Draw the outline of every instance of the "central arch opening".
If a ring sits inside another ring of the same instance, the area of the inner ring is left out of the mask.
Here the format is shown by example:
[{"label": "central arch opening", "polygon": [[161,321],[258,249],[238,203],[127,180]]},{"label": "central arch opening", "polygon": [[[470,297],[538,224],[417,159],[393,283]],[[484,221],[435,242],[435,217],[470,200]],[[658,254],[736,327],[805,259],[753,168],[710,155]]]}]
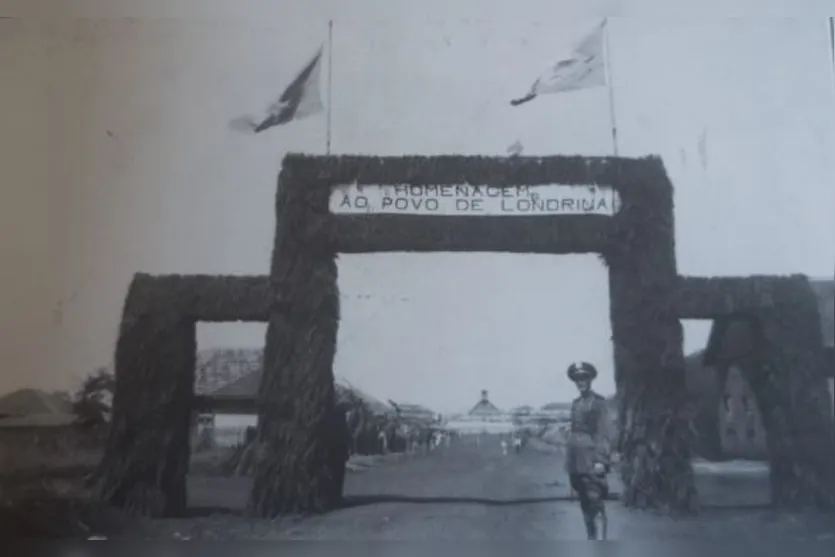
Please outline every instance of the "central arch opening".
[{"label": "central arch opening", "polygon": [[615,388],[609,311],[608,270],[596,255],[560,255],[472,253],[434,253],[422,254],[400,252],[381,254],[340,255],[338,260],[341,313],[334,373],[382,399],[430,405],[436,412],[449,413],[467,411],[478,401],[481,389],[488,390],[495,403],[507,409],[523,405],[538,407],[556,399],[570,401],[577,393],[565,374],[565,366],[581,358],[595,363],[601,373],[594,387],[604,395],[613,395]]},{"label": "central arch opening", "polygon": [[[592,388],[609,399],[615,394],[608,269],[597,255],[550,255],[483,253],[398,253],[342,255],[337,259],[341,312],[334,369],[337,383],[350,385],[373,405],[379,401],[399,411],[405,423],[387,444],[404,449],[404,456],[376,457],[385,448],[372,442],[356,449],[369,454],[369,470],[346,477],[346,497],[402,496],[424,500],[445,497],[451,488],[459,497],[501,499],[501,485],[524,475],[524,482],[541,483],[540,497],[569,497],[568,478],[561,478],[562,432],[568,421],[568,409],[578,390],[565,374],[567,366],[578,359],[594,363],[600,372]],[[429,429],[452,437],[433,446],[402,447],[410,429]],[[526,435],[525,449],[515,453],[514,438]],[[397,420],[397,415],[379,420]],[[435,481],[441,475],[450,481]]]}]

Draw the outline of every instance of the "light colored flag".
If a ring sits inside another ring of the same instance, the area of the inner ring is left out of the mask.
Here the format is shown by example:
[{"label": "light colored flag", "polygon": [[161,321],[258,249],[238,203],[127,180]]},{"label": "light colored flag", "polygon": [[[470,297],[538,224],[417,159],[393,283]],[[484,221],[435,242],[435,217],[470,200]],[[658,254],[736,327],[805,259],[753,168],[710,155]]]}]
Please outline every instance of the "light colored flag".
[{"label": "light colored flag", "polygon": [[230,124],[231,128],[241,131],[259,133],[275,126],[281,125],[310,116],[322,111],[324,107],[320,89],[321,63],[323,48],[320,47],[316,54],[310,61],[287,87],[277,101],[274,102],[260,118],[245,116],[234,119]]},{"label": "light colored flag", "polygon": [[575,47],[569,57],[559,61],[542,76],[535,81],[528,94],[521,98],[512,100],[510,105],[517,106],[531,100],[542,94],[559,93],[607,85],[605,61],[604,33],[606,23],[605,19]]}]

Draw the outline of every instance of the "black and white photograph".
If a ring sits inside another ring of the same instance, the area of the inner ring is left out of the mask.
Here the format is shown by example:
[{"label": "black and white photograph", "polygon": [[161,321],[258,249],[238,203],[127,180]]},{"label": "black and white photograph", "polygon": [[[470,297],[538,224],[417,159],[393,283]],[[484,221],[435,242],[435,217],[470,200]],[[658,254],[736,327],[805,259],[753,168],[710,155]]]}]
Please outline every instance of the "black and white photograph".
[{"label": "black and white photograph", "polygon": [[0,376],[0,539],[86,540],[545,541],[835,541],[835,21],[825,0],[809,1],[809,12],[777,17],[778,0],[762,14],[678,16],[636,12],[632,3],[529,0],[520,4],[352,1],[154,2],[74,0],[67,9],[45,0],[0,10],[0,170],[1,352],[7,367]]}]

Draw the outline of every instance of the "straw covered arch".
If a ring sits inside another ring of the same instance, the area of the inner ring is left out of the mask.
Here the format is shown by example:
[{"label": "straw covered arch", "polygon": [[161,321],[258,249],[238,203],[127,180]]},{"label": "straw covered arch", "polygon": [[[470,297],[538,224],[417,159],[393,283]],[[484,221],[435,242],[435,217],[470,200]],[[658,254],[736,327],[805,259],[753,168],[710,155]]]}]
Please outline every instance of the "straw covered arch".
[{"label": "straw covered arch", "polygon": [[[263,407],[260,436],[268,454],[296,455],[259,468],[251,501],[252,510],[263,516],[331,507],[340,497],[344,451],[338,443],[325,443],[334,424],[332,363],[339,317],[335,257],[340,253],[403,251],[485,251],[527,253],[599,253],[609,266],[612,328],[615,346],[616,380],[631,429],[642,432],[623,444],[627,503],[642,507],[663,505],[687,510],[695,506],[686,416],[680,411],[685,394],[682,335],[674,301],[678,282],[674,247],[672,187],[660,160],[569,157],[318,157],[291,155],[285,159],[278,187],[276,239],[271,270],[275,289],[267,336],[262,398],[272,403]],[[621,198],[615,215],[583,214],[540,216],[444,216],[369,214],[355,215],[333,214],[328,207],[333,188],[351,183],[370,188],[386,185],[437,186],[463,184],[508,188],[558,183],[613,187]]]},{"label": "straw covered arch", "polygon": [[[381,157],[288,155],[283,162],[276,199],[277,224],[269,277],[136,276],[128,292],[115,356],[117,380],[111,434],[98,475],[102,496],[113,503],[150,516],[171,516],[185,511],[189,416],[194,404],[195,322],[200,321],[268,321],[259,406],[257,463],[249,506],[252,513],[266,518],[286,513],[327,511],[340,505],[349,443],[345,418],[335,404],[333,365],[340,314],[336,259],[338,253],[469,251],[564,254],[599,253],[609,269],[610,306],[623,461],[624,504],[640,508],[659,507],[682,511],[695,510],[696,498],[690,461],[691,421],[688,411],[680,318],[717,317],[751,310],[763,322],[763,351],[770,367],[758,392],[773,409],[770,425],[775,501],[785,505],[832,504],[832,425],[812,391],[817,388],[815,338],[807,322],[814,315],[800,278],[759,277],[736,279],[682,278],[676,272],[672,186],[659,158],[511,157]],[[503,189],[550,184],[579,184],[613,188],[620,198],[617,213],[522,216],[335,214],[329,209],[333,188],[353,184],[373,189],[382,185],[477,185]]]}]

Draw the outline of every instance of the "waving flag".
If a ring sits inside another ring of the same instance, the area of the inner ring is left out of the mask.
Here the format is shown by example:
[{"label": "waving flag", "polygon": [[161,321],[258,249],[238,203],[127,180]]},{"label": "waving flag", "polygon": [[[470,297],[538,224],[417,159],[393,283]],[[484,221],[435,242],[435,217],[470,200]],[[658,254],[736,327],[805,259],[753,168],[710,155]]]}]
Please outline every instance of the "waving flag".
[{"label": "waving flag", "polygon": [[310,116],[322,111],[324,107],[321,97],[320,86],[321,62],[323,50],[321,47],[313,58],[287,87],[277,101],[273,103],[262,117],[257,119],[249,116],[240,117],[232,121],[231,127],[240,131],[259,133],[275,126],[281,125]]},{"label": "waving flag", "polygon": [[528,94],[521,98],[512,100],[511,105],[516,106],[532,100],[541,94],[558,93],[607,85],[605,66],[604,45],[604,35],[605,21],[599,25],[576,46],[569,57],[559,61],[547,72],[535,81]]},{"label": "waving flag", "polygon": [[517,140],[507,148],[507,152],[508,156],[520,156],[522,153],[524,148],[520,141]]}]

